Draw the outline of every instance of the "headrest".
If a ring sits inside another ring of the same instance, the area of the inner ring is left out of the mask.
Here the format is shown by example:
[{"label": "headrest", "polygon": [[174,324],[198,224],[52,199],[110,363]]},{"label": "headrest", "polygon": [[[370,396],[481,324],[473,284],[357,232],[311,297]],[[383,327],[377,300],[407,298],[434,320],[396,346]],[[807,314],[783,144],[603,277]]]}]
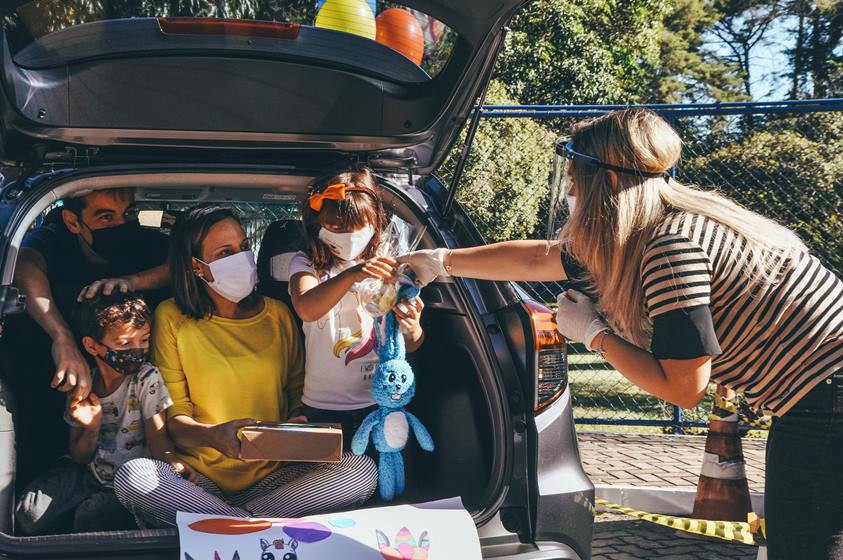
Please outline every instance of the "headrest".
[{"label": "headrest", "polygon": [[289,265],[295,253],[305,248],[305,244],[301,221],[296,219],[289,219],[275,221],[269,226],[264,234],[258,253],[257,263],[259,281],[264,282],[270,281],[283,282],[289,282]]}]

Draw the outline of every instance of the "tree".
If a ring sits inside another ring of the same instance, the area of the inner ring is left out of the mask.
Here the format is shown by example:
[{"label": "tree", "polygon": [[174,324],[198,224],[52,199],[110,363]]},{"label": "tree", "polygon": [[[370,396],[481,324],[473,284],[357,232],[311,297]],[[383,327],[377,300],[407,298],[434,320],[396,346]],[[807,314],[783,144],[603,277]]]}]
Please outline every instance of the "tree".
[{"label": "tree", "polygon": [[795,27],[791,32],[794,39],[794,47],[787,52],[790,57],[790,68],[788,75],[791,84],[789,94],[791,98],[835,96],[843,92],[843,54],[840,49],[843,32],[843,3],[839,0],[829,0],[814,2],[806,0],[792,0],[787,7],[787,13],[795,19]]},{"label": "tree", "polygon": [[706,39],[706,34],[717,22],[720,15],[707,0],[674,0],[671,9],[665,14],[659,41],[659,55],[655,66],[647,70],[651,80],[642,95],[645,102],[663,103],[746,100],[747,96],[740,91],[739,67],[726,61],[713,50]]},{"label": "tree", "polygon": [[535,0],[524,7],[513,19],[511,29],[498,62],[496,77],[506,84],[509,93],[522,103],[560,104],[571,103],[625,103],[638,101],[648,81],[647,70],[658,66],[660,27],[664,14],[668,12],[670,0]]},{"label": "tree", "polygon": [[753,79],[751,59],[753,50],[762,45],[774,21],[781,15],[783,8],[779,0],[715,0],[713,4],[720,16],[711,28],[711,32],[718,38],[721,45],[727,49],[726,60],[736,66],[739,70],[744,92],[747,98],[753,99],[752,89]]},{"label": "tree", "polygon": [[[533,235],[541,220],[543,204],[548,202],[553,146],[556,136],[550,129],[531,119],[521,118],[489,118],[482,119],[472,144],[472,148],[460,183],[458,199],[486,239],[492,241],[527,238]],[[504,84],[492,80],[485,100],[490,104],[514,104],[515,100],[507,94]],[[455,150],[443,166],[444,170],[452,169],[460,150]]]}]

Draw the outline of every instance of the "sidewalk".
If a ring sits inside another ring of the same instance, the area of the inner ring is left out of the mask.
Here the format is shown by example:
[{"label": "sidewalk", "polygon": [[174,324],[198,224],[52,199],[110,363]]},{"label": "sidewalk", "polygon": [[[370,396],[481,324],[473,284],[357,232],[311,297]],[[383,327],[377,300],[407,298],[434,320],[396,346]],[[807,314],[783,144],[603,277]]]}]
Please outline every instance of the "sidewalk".
[{"label": "sidewalk", "polygon": [[[642,486],[691,489],[696,487],[701,467],[705,436],[681,436],[580,432],[578,436],[580,453],[584,468],[594,483],[624,486]],[[724,559],[755,560],[758,548],[734,543],[691,539],[678,536],[674,530],[622,515],[610,513],[597,515],[593,545],[593,560],[631,560],[646,559],[673,560],[707,560]],[[746,438],[742,440],[750,491],[763,492],[765,440]]]}]

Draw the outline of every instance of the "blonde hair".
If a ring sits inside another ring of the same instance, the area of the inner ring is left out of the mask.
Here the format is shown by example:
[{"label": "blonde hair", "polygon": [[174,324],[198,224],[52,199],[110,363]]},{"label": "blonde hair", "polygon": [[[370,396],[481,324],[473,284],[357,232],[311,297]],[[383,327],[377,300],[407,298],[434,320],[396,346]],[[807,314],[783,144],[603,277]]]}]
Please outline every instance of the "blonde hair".
[{"label": "blonde hair", "polygon": [[[648,243],[672,213],[682,212],[704,216],[734,231],[743,242],[742,258],[747,292],[760,284],[775,282],[787,264],[787,257],[808,250],[797,235],[782,225],[753,212],[713,190],[703,190],[685,185],[671,178],[649,178],[632,174],[609,172],[577,157],[570,162],[568,178],[576,190],[577,208],[559,234],[565,249],[587,269],[587,281],[598,297],[598,306],[615,329],[634,344],[648,350],[652,324],[645,313],[640,271],[642,257]],[[651,173],[665,173],[677,164],[681,156],[682,142],[675,130],[662,118],[652,111],[640,109],[624,109],[576,123],[571,130],[574,150],[594,156],[606,163]],[[610,173],[617,177],[617,186],[613,188]]]}]

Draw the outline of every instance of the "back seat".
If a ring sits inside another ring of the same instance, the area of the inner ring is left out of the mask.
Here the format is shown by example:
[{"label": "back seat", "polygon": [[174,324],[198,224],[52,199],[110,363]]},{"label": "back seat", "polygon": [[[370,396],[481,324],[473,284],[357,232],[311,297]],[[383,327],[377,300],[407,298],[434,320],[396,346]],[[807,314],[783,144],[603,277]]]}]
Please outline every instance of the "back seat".
[{"label": "back seat", "polygon": [[288,291],[289,279],[289,264],[296,252],[305,249],[305,241],[301,221],[296,219],[277,220],[269,225],[264,234],[259,247],[257,258],[258,290],[261,294],[281,301],[289,307],[297,323],[301,327],[301,321],[293,310],[290,296]]}]

